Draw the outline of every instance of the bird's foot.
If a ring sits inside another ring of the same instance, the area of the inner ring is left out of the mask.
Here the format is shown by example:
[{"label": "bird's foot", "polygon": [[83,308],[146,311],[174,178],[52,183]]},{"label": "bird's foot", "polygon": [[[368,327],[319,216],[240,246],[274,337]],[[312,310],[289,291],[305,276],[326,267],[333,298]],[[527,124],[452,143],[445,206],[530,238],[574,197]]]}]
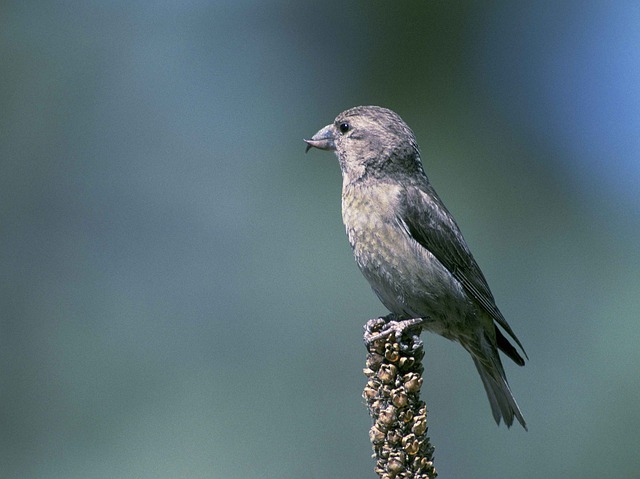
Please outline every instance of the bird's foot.
[{"label": "bird's foot", "polygon": [[400,341],[402,335],[412,330],[418,334],[422,328],[422,325],[427,321],[426,318],[413,318],[404,320],[396,321],[394,314],[389,316],[372,320],[368,322],[365,328],[364,340],[367,347],[376,341],[386,338],[392,334],[394,334],[397,341]]}]

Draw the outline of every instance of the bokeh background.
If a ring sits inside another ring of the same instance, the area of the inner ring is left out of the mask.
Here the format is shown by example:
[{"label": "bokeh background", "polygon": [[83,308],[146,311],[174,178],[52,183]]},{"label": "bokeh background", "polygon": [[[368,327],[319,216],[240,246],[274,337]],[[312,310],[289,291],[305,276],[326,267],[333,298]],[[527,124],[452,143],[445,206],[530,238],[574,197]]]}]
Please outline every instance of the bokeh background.
[{"label": "bokeh background", "polygon": [[640,5],[633,1],[459,1],[189,1],[64,1],[3,2],[0,13],[0,477],[4,478],[374,478],[368,432],[370,421],[360,396],[365,380],[361,325],[384,311],[355,266],[340,220],[340,171],[333,155],[314,150],[305,156],[303,141],[343,110],[359,104],[378,104],[397,110],[416,132],[429,176],[460,225],[505,314],[532,358],[524,369],[506,363],[510,383],[530,429],[496,427],[479,378],[467,354],[457,345],[427,334],[423,395],[430,409],[430,434],[436,449],[436,465],[442,478],[637,477],[640,466],[637,444],[640,421],[640,246]]}]

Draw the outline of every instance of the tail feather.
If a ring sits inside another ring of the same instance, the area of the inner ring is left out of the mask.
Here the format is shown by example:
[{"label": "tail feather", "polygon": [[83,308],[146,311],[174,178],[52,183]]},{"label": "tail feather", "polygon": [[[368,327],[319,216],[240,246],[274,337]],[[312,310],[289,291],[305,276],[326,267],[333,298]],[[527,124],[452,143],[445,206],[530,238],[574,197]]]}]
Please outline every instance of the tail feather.
[{"label": "tail feather", "polygon": [[497,326],[495,326],[496,339],[497,343],[497,347],[517,364],[522,367],[525,363],[524,360],[515,348],[503,334]]},{"label": "tail feather", "polygon": [[463,345],[471,355],[481,378],[490,404],[495,421],[499,424],[502,418],[508,427],[512,425],[515,417],[526,431],[526,423],[509,387],[504,369],[499,356],[498,347],[502,350],[517,363],[523,365],[524,361],[504,337],[499,334],[495,336],[486,334],[485,330],[478,330],[476,336],[471,338],[467,337],[467,341],[462,341]]},{"label": "tail feather", "polygon": [[493,416],[497,424],[500,424],[501,417],[509,428],[513,424],[514,416],[526,431],[527,429],[526,422],[512,394],[507,382],[504,371],[501,365],[498,372],[495,367],[492,371],[487,369],[483,363],[479,359],[474,356],[473,359],[482,380],[492,411]]}]

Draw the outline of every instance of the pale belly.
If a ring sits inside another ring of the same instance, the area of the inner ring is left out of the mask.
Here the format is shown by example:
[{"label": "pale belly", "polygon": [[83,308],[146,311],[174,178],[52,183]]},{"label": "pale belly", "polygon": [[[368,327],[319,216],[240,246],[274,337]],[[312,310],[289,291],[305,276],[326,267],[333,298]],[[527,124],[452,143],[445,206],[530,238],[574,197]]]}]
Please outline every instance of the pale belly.
[{"label": "pale belly", "polygon": [[393,219],[388,221],[389,215],[384,215],[384,210],[359,208],[357,215],[342,214],[357,264],[379,298],[388,310],[401,318],[427,318],[425,329],[453,339],[464,325],[475,320],[478,308],[469,298],[461,285],[431,253],[415,241],[403,227]]}]

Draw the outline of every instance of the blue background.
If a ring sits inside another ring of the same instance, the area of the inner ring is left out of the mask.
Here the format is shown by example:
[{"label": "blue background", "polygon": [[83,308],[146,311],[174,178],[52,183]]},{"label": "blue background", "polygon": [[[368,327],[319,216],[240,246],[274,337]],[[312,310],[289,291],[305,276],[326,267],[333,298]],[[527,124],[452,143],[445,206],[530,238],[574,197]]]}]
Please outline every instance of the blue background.
[{"label": "blue background", "polygon": [[375,478],[368,435],[370,420],[361,398],[365,352],[361,326],[385,311],[355,267],[340,219],[340,172],[334,156],[317,150],[305,155],[303,141],[345,109],[362,103],[394,108],[416,132],[428,175],[459,223],[506,316],[532,358],[524,369],[506,363],[510,384],[528,422],[530,431],[495,425],[478,375],[462,347],[427,334],[423,395],[430,409],[430,431],[441,478],[638,477],[637,437],[640,424],[640,286],[640,6],[637,2],[575,1],[558,2],[196,1],[176,2],[66,1],[4,2],[0,10],[0,473],[3,478]]}]

